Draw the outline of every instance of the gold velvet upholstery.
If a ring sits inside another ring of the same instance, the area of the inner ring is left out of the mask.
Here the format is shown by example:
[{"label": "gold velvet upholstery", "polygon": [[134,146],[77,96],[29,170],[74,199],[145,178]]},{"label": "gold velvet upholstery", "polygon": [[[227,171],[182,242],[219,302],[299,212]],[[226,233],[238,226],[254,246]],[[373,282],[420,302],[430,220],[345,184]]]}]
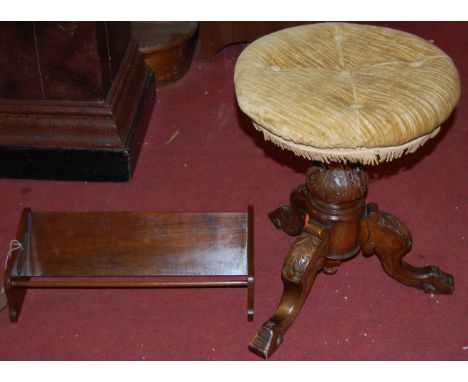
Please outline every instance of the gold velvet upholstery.
[{"label": "gold velvet upholstery", "polygon": [[414,35],[388,28],[345,23],[320,23],[285,29],[260,38],[247,47],[239,57],[235,70],[235,88],[239,106],[253,121],[256,128],[264,133],[265,138],[286,149],[313,160],[361,162],[365,164],[389,160],[415,150],[436,134],[457,103],[460,95],[460,82],[457,70],[449,56],[431,43]]}]

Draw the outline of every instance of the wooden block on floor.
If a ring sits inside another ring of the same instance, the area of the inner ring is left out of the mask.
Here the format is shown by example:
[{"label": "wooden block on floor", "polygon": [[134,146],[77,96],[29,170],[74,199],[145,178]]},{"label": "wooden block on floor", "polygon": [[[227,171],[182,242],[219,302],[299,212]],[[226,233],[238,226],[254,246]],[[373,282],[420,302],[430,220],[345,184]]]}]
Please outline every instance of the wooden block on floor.
[{"label": "wooden block on floor", "polygon": [[189,70],[193,55],[196,40],[195,39],[198,28],[198,22],[132,22],[132,31],[133,35],[138,42],[140,51],[144,56],[146,64],[151,67],[156,77],[156,82],[158,86],[165,85],[173,82],[181,78]]}]

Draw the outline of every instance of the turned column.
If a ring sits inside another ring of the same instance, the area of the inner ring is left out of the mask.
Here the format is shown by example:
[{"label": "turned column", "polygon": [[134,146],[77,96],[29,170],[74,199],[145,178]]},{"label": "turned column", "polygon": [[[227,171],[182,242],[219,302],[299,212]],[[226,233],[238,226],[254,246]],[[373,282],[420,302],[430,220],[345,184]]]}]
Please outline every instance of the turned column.
[{"label": "turned column", "polygon": [[361,165],[331,164],[327,165],[316,161],[307,171],[306,184],[299,185],[291,192],[290,205],[280,207],[268,215],[275,226],[292,236],[298,236],[285,259],[281,275],[284,286],[283,294],[278,307],[270,319],[265,322],[249,346],[250,350],[264,358],[270,357],[283,340],[284,335],[300,311],[310,291],[317,274],[321,271],[327,274],[334,274],[341,263],[354,257],[362,250],[365,256],[377,255],[386,273],[401,283],[422,289],[427,292],[448,294],[453,292],[454,285],[452,276],[433,266],[418,268],[403,262],[403,256],[410,250],[412,242],[410,232],[401,221],[392,215],[379,211],[376,204],[365,205],[368,181],[368,176]]}]

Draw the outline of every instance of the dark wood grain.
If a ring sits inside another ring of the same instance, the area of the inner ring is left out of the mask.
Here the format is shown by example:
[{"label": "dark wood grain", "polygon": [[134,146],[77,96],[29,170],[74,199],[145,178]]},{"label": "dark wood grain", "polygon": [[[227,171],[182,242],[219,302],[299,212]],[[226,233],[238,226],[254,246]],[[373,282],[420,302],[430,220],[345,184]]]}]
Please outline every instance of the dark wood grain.
[{"label": "dark wood grain", "polygon": [[[7,94],[10,98],[0,98],[0,156],[4,165],[0,169],[0,177],[79,180],[96,180],[125,181],[131,178],[149,119],[147,114],[154,104],[155,94],[151,70],[146,67],[135,40],[131,39],[129,24],[91,22],[51,23],[33,23],[40,64],[43,93],[39,98],[34,90],[29,97],[27,88],[21,90],[19,81],[15,89],[23,95],[17,98],[11,91]],[[15,59],[16,55],[10,55],[11,48],[4,53],[6,64],[0,65],[0,85],[4,76],[14,65],[10,61]],[[4,25],[0,23],[2,29],[26,29],[22,23]],[[17,77],[24,76],[24,69],[19,63]],[[107,171],[102,171],[101,164],[110,163]],[[35,72],[31,67],[27,73],[39,74],[37,66]],[[132,137],[137,137],[138,146],[133,142]],[[64,174],[64,165],[68,170]]]},{"label": "dark wood grain", "polygon": [[168,276],[218,275],[244,275],[248,273],[246,252],[247,234],[247,223],[244,213],[165,213],[151,212],[93,213],[34,213],[30,229],[30,247],[35,256],[30,259],[26,272],[30,276],[149,276],[153,275]]},{"label": "dark wood grain", "polygon": [[200,23],[199,38],[202,54],[205,59],[212,60],[219,50],[228,45],[241,42],[250,42],[260,37],[273,32],[296,25],[296,23],[291,21],[204,21]]},{"label": "dark wood grain", "polygon": [[5,277],[5,287],[10,308],[10,316],[13,322],[17,320],[24,293],[27,288],[134,288],[219,287],[247,287],[247,318],[253,320],[254,284],[253,236],[253,206],[246,212],[49,212],[32,212],[27,208],[23,213],[17,233],[23,249],[14,251],[8,261]]},{"label": "dark wood grain", "polygon": [[40,74],[44,92],[43,100],[80,100],[84,101],[97,100],[104,100],[111,83],[104,80],[102,70],[100,59],[96,35],[96,29],[97,23],[91,22],[33,22],[37,47],[37,53],[40,69]]},{"label": "dark wood grain", "polygon": [[35,280],[29,281],[13,280],[11,283],[11,287],[22,288],[169,288],[210,287],[247,287],[249,282],[240,280],[236,281],[175,281],[171,282],[167,281],[162,282],[156,281],[141,281],[137,282],[133,281],[113,281],[109,280],[103,281],[76,280],[72,281],[68,280],[62,280],[58,281],[50,280]]},{"label": "dark wood grain", "polygon": [[31,22],[0,22],[0,50],[2,57],[0,68],[0,98],[85,101],[104,100],[122,61],[130,36],[130,22]]},{"label": "dark wood grain", "polygon": [[0,22],[0,98],[33,99],[42,99],[43,95],[39,73],[39,68],[37,60],[34,33],[34,25],[30,22]]},{"label": "dark wood grain", "polygon": [[262,326],[249,345],[251,351],[264,358],[269,358],[283,341],[284,335],[297,316],[307,297],[318,272],[322,271],[327,274],[333,274],[337,272],[339,265],[357,255],[361,250],[365,256],[377,255],[386,273],[403,284],[419,288],[429,293],[452,294],[454,289],[453,277],[434,266],[417,268],[404,262],[403,257],[411,250],[412,241],[410,232],[402,222],[394,216],[380,211],[375,204],[365,204],[368,184],[368,175],[361,166],[355,165],[314,163],[307,171],[306,184],[296,187],[291,194],[291,205],[278,208],[269,215],[274,225],[290,235],[299,235],[286,258],[282,270],[282,278],[284,286],[283,295],[275,312]]},{"label": "dark wood grain", "polygon": [[127,47],[131,38],[131,22],[127,21],[120,21],[118,22],[107,22],[103,23],[101,22],[97,23],[96,27],[98,35],[97,41],[98,40],[100,52],[100,57],[103,58],[103,65],[108,65],[110,72],[110,79],[111,83],[115,78],[120,68],[121,63],[126,53]]}]

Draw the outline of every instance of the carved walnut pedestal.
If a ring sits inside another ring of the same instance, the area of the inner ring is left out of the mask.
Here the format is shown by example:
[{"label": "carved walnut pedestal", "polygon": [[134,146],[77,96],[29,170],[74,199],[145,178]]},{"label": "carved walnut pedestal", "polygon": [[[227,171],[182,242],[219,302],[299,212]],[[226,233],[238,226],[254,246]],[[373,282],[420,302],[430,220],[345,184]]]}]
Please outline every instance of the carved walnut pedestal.
[{"label": "carved walnut pedestal", "polygon": [[285,260],[281,274],[284,285],[284,291],[278,307],[272,317],[265,322],[248,347],[251,351],[266,359],[270,357],[282,342],[284,335],[298,314],[308,295],[317,274],[321,271],[327,274],[334,274],[341,263],[354,257],[361,251],[365,257],[377,255],[386,273],[401,283],[432,293],[451,294],[454,289],[453,277],[434,266],[430,266],[418,268],[405,263],[402,258],[411,250],[412,240],[409,230],[398,218],[379,210],[376,204],[364,204],[369,178],[363,168],[358,165],[344,165],[340,164],[326,165],[316,162],[308,169],[306,183],[298,186],[291,192],[290,205],[281,207],[271,213],[269,217],[276,226],[292,236],[298,236]]}]

